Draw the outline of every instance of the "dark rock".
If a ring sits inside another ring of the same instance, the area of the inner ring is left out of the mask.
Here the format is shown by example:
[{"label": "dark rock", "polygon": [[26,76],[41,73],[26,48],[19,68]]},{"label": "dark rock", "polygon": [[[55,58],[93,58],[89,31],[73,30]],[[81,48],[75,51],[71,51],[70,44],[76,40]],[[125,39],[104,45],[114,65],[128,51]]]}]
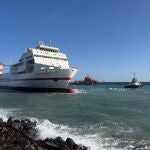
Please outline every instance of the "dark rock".
[{"label": "dark rock", "polygon": [[65,146],[65,141],[60,137],[58,137],[54,139],[53,142],[58,145],[61,146]]},{"label": "dark rock", "polygon": [[80,150],[80,146],[76,144],[75,144],[73,148],[73,150]]},{"label": "dark rock", "polygon": [[2,130],[2,132],[7,132],[9,130],[5,127],[3,127]]},{"label": "dark rock", "polygon": [[79,148],[76,150],[88,150],[88,147],[87,147],[83,145],[78,145]]},{"label": "dark rock", "polygon": [[23,137],[17,137],[15,141],[13,142],[16,144],[18,144],[22,146],[30,145],[30,143],[27,138]]},{"label": "dark rock", "polygon": [[24,130],[23,133],[24,135],[30,138],[35,139],[37,134],[37,130],[33,128],[34,129]]},{"label": "dark rock", "polygon": [[76,144],[71,138],[67,138],[65,143],[68,147],[73,148]]},{"label": "dark rock", "polygon": [[25,119],[24,122],[27,128],[31,128],[36,127],[37,122],[32,122],[28,119]]},{"label": "dark rock", "polygon": [[1,117],[0,120],[0,126],[1,128],[4,124],[3,120],[2,119]]},{"label": "dark rock", "polygon": [[0,119],[0,150],[86,150],[88,149],[84,146],[78,145],[70,138],[67,138],[65,142],[61,137],[58,137],[54,139],[50,138],[46,138],[45,140],[38,140],[37,137],[36,122],[31,122],[31,121],[27,119],[23,120],[14,120],[11,116],[6,123],[2,121],[4,120]]},{"label": "dark rock", "polygon": [[11,116],[7,121],[7,123],[6,123],[8,126],[12,123],[13,119]]},{"label": "dark rock", "polygon": [[58,145],[55,143],[54,143],[53,139],[49,138],[47,138],[43,141],[39,141],[42,143],[39,145],[42,145],[42,147],[50,149],[59,150],[60,150],[59,145]]},{"label": "dark rock", "polygon": [[19,130],[21,127],[21,122],[19,120],[15,120],[10,123],[12,124],[10,124],[13,129]]},{"label": "dark rock", "polygon": [[45,142],[46,148],[56,150],[60,150],[59,146],[58,146],[52,142]]}]

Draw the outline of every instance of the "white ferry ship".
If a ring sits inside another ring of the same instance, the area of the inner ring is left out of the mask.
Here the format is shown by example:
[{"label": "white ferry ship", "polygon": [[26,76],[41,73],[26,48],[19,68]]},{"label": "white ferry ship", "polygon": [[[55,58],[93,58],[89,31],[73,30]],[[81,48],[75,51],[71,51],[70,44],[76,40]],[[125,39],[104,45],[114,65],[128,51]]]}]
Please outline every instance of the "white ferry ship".
[{"label": "white ferry ship", "polygon": [[55,47],[44,45],[43,43],[39,43],[36,48],[28,48],[26,52],[22,54],[22,55],[18,62],[14,64],[10,65],[10,72],[8,73],[4,73],[4,69],[3,68],[4,64],[0,64],[0,88],[19,90],[36,91],[41,91],[68,92],[72,92],[72,90],[67,88],[70,81],[74,76],[77,73],[78,69],[69,67],[67,56],[64,53],[60,52],[60,49]]}]

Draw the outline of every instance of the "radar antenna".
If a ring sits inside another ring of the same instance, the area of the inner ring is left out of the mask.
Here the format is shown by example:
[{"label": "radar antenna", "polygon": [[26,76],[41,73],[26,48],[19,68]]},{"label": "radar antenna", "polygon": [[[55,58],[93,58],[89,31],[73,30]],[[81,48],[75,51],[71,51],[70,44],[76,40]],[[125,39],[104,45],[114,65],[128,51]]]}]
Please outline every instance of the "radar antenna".
[{"label": "radar antenna", "polygon": [[39,46],[40,45],[43,45],[43,42],[42,41],[38,41]]}]

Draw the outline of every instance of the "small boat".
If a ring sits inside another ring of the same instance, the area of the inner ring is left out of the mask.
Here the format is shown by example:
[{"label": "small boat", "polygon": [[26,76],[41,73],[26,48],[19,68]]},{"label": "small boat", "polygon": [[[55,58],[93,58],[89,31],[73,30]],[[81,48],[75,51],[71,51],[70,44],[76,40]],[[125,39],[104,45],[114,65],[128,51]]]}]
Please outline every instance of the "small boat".
[{"label": "small boat", "polygon": [[84,80],[75,81],[70,84],[74,85],[96,85],[100,82],[99,81],[92,78],[88,75],[84,78]]},{"label": "small boat", "polygon": [[130,85],[126,85],[125,88],[136,88],[143,87],[143,84],[139,82],[137,78],[136,79],[135,74],[134,72],[134,76],[131,83],[128,84]]}]

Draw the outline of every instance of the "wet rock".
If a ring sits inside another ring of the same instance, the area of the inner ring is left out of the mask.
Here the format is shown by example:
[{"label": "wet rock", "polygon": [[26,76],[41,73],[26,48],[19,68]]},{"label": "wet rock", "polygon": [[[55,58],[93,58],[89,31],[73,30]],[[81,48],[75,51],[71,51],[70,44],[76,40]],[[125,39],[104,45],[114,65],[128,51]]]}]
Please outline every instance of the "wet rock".
[{"label": "wet rock", "polygon": [[67,138],[65,144],[69,147],[73,148],[76,144],[71,138]]},{"label": "wet rock", "polygon": [[9,130],[5,127],[3,127],[1,132],[7,132]]},{"label": "wet rock", "polygon": [[8,125],[8,126],[12,123],[13,119],[11,116],[7,121],[6,125]]},{"label": "wet rock", "polygon": [[53,142],[61,147],[62,145],[64,148],[65,144],[65,141],[60,137],[58,137],[54,139]]},{"label": "wet rock", "polygon": [[15,120],[10,123],[10,124],[13,129],[19,130],[21,127],[21,122],[19,120]]},{"label": "wet rock", "polygon": [[13,119],[11,116],[6,123],[2,121],[4,120],[0,119],[0,150],[87,150],[87,147],[81,145],[77,145],[71,138],[67,138],[65,142],[61,137],[54,138],[56,139],[48,138],[47,138],[44,140],[37,139],[37,133],[36,126],[36,122],[31,122],[31,121],[27,119],[23,120]]},{"label": "wet rock", "polygon": [[36,127],[36,123],[38,122],[32,122],[28,119],[22,120],[23,124],[24,122],[24,127],[28,128],[32,128]]},{"label": "wet rock", "polygon": [[88,147],[87,147],[83,145],[77,145],[79,148],[76,150],[88,150]]},{"label": "wet rock", "polygon": [[17,137],[15,141],[13,142],[16,144],[23,146],[30,145],[30,143],[27,138],[23,137]]},{"label": "wet rock", "polygon": [[1,128],[4,124],[3,120],[0,118],[0,126]]},{"label": "wet rock", "polygon": [[56,150],[60,150],[59,146],[58,146],[52,142],[45,142],[46,148]]}]

